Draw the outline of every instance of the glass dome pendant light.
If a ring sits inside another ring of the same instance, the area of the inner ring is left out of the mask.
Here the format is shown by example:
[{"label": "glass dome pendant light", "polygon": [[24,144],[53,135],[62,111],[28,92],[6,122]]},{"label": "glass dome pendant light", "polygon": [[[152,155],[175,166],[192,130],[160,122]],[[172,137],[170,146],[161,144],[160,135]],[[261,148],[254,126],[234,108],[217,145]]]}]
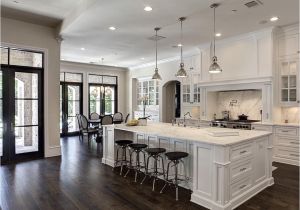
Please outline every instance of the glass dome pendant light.
[{"label": "glass dome pendant light", "polygon": [[187,73],[184,68],[183,57],[183,50],[182,35],[182,22],[187,19],[184,17],[180,17],[179,20],[181,23],[181,43],[180,43],[181,57],[180,68],[177,72],[176,75],[176,77],[183,78],[183,77],[187,77]]},{"label": "glass dome pendant light", "polygon": [[217,60],[217,56],[215,54],[215,26],[216,25],[215,22],[215,9],[220,5],[215,3],[216,4],[213,4],[209,7],[213,8],[214,12],[214,31],[213,38],[214,36],[213,43],[213,52],[212,63],[209,68],[209,73],[214,74],[223,72],[222,71],[222,70],[220,66],[218,65]]},{"label": "glass dome pendant light", "polygon": [[159,73],[158,74],[157,59],[157,53],[158,55],[157,50],[157,45],[158,37],[157,33],[160,29],[161,28],[158,27],[154,28],[154,29],[156,33],[155,37],[156,47],[156,63],[155,72],[153,76],[152,77],[153,80],[162,80],[162,79]]}]

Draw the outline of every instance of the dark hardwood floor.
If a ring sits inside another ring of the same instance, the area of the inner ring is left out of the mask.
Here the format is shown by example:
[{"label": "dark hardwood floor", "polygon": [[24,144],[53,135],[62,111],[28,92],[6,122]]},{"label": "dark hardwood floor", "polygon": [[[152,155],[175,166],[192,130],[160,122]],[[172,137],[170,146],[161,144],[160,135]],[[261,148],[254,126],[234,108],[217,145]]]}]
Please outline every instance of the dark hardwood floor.
[{"label": "dark hardwood floor", "polygon": [[[142,185],[133,183],[133,177],[124,178],[119,176],[118,172],[112,172],[111,168],[100,163],[101,152],[101,148],[94,144],[89,145],[86,143],[79,142],[77,137],[71,137],[62,139],[62,157],[57,157],[31,161],[16,164],[1,166],[0,171],[0,204],[3,210],[33,210],[37,209],[48,210],[56,210],[65,209],[69,210],[82,209],[117,209],[115,210],[138,209],[144,210],[151,209],[164,209],[173,210],[177,209],[198,210],[206,209],[190,202],[190,192],[180,188],[179,197],[180,201],[176,202],[174,198],[174,189],[169,189],[163,194],[151,191],[151,182],[146,182]],[[241,210],[299,210],[299,167],[275,163],[278,169],[274,171],[275,185],[268,188],[251,199],[241,206],[236,209]]]}]

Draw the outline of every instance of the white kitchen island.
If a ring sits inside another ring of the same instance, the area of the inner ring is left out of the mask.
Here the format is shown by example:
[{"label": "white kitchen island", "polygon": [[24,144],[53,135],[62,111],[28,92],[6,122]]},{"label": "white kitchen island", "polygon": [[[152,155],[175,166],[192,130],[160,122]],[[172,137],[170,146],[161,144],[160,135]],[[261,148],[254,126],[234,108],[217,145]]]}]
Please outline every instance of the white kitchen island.
[{"label": "white kitchen island", "polygon": [[[166,148],[167,151],[184,151],[189,153],[189,157],[185,161],[186,171],[189,178],[189,183],[183,186],[192,190],[191,201],[207,208],[215,210],[226,210],[233,209],[267,187],[273,185],[274,181],[272,174],[272,152],[273,146],[271,135],[272,133],[264,131],[242,130],[235,130],[220,128],[194,128],[173,126],[165,123],[153,123],[146,126],[127,126],[123,124],[105,126],[104,130],[102,163],[113,166],[115,158],[115,145],[113,141],[123,139],[130,139],[140,143],[145,143],[150,147],[159,147]],[[237,131],[239,135],[235,136],[215,137],[209,134],[216,131]],[[183,174],[183,168],[180,168],[180,173]]]}]

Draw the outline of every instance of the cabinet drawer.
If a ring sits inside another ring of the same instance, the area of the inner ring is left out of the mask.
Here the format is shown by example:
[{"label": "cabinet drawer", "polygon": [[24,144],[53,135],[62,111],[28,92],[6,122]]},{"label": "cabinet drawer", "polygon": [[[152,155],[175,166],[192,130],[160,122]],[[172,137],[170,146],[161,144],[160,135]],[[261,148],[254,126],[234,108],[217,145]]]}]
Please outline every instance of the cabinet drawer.
[{"label": "cabinet drawer", "polygon": [[239,160],[239,159],[244,157],[251,156],[253,153],[252,149],[252,145],[250,142],[249,144],[245,144],[232,147],[231,151],[230,155],[231,154],[230,160],[232,161]]},{"label": "cabinet drawer", "polygon": [[284,135],[297,136],[298,134],[298,128],[286,127],[276,127],[275,129],[275,133],[278,134]]},{"label": "cabinet drawer", "polygon": [[259,125],[253,124],[252,126],[251,124],[251,129],[254,130],[267,131],[272,132],[273,131],[272,126],[263,125]]},{"label": "cabinet drawer", "polygon": [[298,138],[297,137],[281,136],[276,136],[275,139],[275,145],[284,146],[293,147],[298,148],[299,147],[299,143],[300,143]]},{"label": "cabinet drawer", "polygon": [[234,164],[230,167],[230,175],[231,181],[238,179],[239,179],[245,175],[250,173],[252,170],[252,158],[244,161],[238,162]]},{"label": "cabinet drawer", "polygon": [[241,179],[241,180],[236,182],[232,184],[230,188],[231,192],[230,191],[231,197],[232,198],[233,198],[242,193],[246,190],[250,188],[252,184],[252,181],[250,176],[246,176],[248,177]]},{"label": "cabinet drawer", "polygon": [[275,149],[275,156],[294,160],[299,160],[299,150],[298,146],[297,148],[286,147],[282,146],[276,146]]}]

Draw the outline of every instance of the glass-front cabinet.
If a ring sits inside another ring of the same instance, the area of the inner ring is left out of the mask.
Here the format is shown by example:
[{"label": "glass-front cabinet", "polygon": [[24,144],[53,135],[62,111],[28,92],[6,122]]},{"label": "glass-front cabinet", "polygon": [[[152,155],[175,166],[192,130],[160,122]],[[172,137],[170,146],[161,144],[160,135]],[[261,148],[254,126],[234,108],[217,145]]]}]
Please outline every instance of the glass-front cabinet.
[{"label": "glass-front cabinet", "polygon": [[280,98],[282,105],[291,106],[298,105],[299,103],[299,74],[299,63],[298,59],[285,59],[280,61]]},{"label": "glass-front cabinet", "polygon": [[183,78],[182,81],[182,101],[183,105],[199,105],[200,103],[200,91],[199,78],[199,74],[196,73],[192,74],[194,73],[190,74],[189,75],[187,78]]}]

